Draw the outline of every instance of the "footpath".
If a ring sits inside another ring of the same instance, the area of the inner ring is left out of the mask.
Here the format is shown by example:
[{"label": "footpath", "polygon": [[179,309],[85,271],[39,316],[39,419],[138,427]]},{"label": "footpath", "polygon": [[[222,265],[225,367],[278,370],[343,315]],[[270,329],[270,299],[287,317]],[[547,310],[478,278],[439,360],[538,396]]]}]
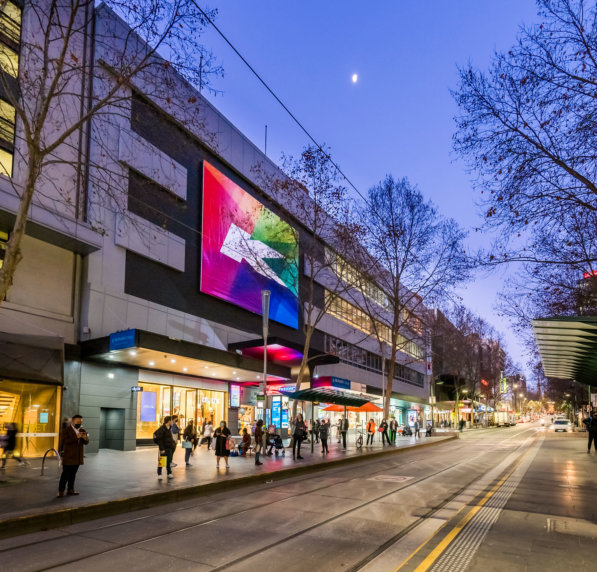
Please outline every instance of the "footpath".
[{"label": "footpath", "polygon": [[324,470],[344,464],[396,454],[414,448],[428,447],[457,438],[454,433],[439,433],[429,438],[399,437],[395,445],[382,446],[379,440],[372,446],[357,449],[350,440],[345,451],[334,439],[330,445],[330,453],[323,456],[319,445],[315,444],[313,455],[309,444],[303,444],[301,451],[304,460],[293,460],[292,451],[287,448],[285,456],[262,456],[263,465],[255,466],[253,457],[230,457],[230,469],[226,470],[224,460],[217,470],[215,454],[204,446],[196,450],[190,461],[193,466],[185,467],[183,450],[179,445],[173,457],[177,465],[173,470],[174,479],[157,480],[157,447],[144,447],[128,452],[102,450],[98,453],[86,455],[84,464],[79,470],[76,483],[80,496],[56,497],[60,468],[55,458],[47,457],[44,473],[41,477],[41,459],[34,459],[26,466],[18,465],[15,460],[9,459],[5,470],[0,471],[0,538],[63,526],[107,516],[134,511],[227,489],[276,480]]}]

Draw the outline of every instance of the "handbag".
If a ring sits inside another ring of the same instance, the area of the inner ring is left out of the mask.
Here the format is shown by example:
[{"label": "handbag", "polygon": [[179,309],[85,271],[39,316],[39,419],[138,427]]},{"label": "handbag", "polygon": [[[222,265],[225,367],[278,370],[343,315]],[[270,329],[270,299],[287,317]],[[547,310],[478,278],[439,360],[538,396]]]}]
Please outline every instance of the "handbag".
[{"label": "handbag", "polygon": [[182,448],[188,449],[192,448],[193,444],[191,441],[188,441],[186,440],[182,442]]},{"label": "handbag", "polygon": [[158,458],[158,468],[162,468],[167,466],[167,456],[163,455],[160,455]]},{"label": "handbag", "polygon": [[383,427],[379,426],[381,427],[378,427],[378,432],[382,432],[382,434],[384,430]]},{"label": "handbag", "polygon": [[226,450],[230,451],[230,450],[234,448],[234,445],[231,438],[227,438],[226,441]]}]

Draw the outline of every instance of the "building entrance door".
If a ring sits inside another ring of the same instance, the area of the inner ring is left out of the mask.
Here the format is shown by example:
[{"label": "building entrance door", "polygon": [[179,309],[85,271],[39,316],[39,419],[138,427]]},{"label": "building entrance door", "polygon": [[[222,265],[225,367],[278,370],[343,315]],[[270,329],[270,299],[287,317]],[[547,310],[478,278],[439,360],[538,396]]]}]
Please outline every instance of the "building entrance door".
[{"label": "building entrance door", "polygon": [[101,408],[100,413],[100,425],[99,448],[103,448],[119,450],[124,450],[125,409],[109,408]]}]

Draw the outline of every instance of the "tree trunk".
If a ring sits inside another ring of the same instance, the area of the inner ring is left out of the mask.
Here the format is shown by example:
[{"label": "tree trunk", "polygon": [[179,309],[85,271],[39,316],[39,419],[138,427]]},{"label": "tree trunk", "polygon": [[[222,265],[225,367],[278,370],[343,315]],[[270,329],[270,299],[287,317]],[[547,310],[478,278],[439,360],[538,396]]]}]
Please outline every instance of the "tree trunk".
[{"label": "tree trunk", "polygon": [[384,417],[387,421],[389,418],[390,398],[392,393],[393,386],[393,382],[395,371],[396,351],[396,347],[394,346],[391,351],[391,354],[387,369],[386,390],[384,405]]},{"label": "tree trunk", "polygon": [[35,158],[31,158],[35,155],[29,152],[28,170],[25,187],[21,196],[17,213],[14,225],[10,233],[5,252],[2,268],[0,268],[0,305],[5,299],[6,295],[12,284],[15,272],[22,258],[21,249],[21,244],[26,228],[29,209],[34,195],[36,182],[39,176],[41,162]]},{"label": "tree trunk", "polygon": [[[295,391],[299,390],[303,379],[305,375],[305,371],[308,367],[308,356],[310,345],[310,343],[314,329],[313,327],[308,327],[305,335],[305,339],[303,351],[303,355],[301,361],[300,367],[296,382]],[[297,401],[293,399],[292,415],[293,419],[296,417],[297,405]]]}]

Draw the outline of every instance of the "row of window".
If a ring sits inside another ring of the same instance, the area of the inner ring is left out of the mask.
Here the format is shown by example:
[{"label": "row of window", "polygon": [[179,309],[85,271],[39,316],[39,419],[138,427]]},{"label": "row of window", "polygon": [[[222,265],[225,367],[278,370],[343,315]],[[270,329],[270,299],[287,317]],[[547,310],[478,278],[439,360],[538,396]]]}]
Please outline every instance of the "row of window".
[{"label": "row of window", "polygon": [[[382,373],[382,359],[380,355],[374,353],[349,343],[333,336],[326,334],[324,338],[324,347],[326,352],[338,357],[341,362],[372,372],[378,373]],[[418,372],[401,364],[396,363],[394,378],[400,381],[421,387],[424,387],[424,375]]]},{"label": "row of window", "polygon": [[[326,304],[329,314],[369,335],[376,335],[385,342],[391,344],[391,337],[392,331],[390,327],[377,320],[372,320],[365,312],[349,302],[337,296],[326,290]],[[424,348],[416,342],[398,334],[397,343],[398,349],[406,353],[415,359],[422,360],[425,356]]]},{"label": "row of window", "polygon": [[0,69],[3,76],[0,86],[0,141],[0,173],[11,177],[13,172],[13,160],[15,137],[15,109],[7,100],[6,91],[14,93],[16,86],[10,81],[17,79],[19,71],[19,56],[22,16],[21,8],[15,3],[9,0],[5,0],[0,3]]}]

